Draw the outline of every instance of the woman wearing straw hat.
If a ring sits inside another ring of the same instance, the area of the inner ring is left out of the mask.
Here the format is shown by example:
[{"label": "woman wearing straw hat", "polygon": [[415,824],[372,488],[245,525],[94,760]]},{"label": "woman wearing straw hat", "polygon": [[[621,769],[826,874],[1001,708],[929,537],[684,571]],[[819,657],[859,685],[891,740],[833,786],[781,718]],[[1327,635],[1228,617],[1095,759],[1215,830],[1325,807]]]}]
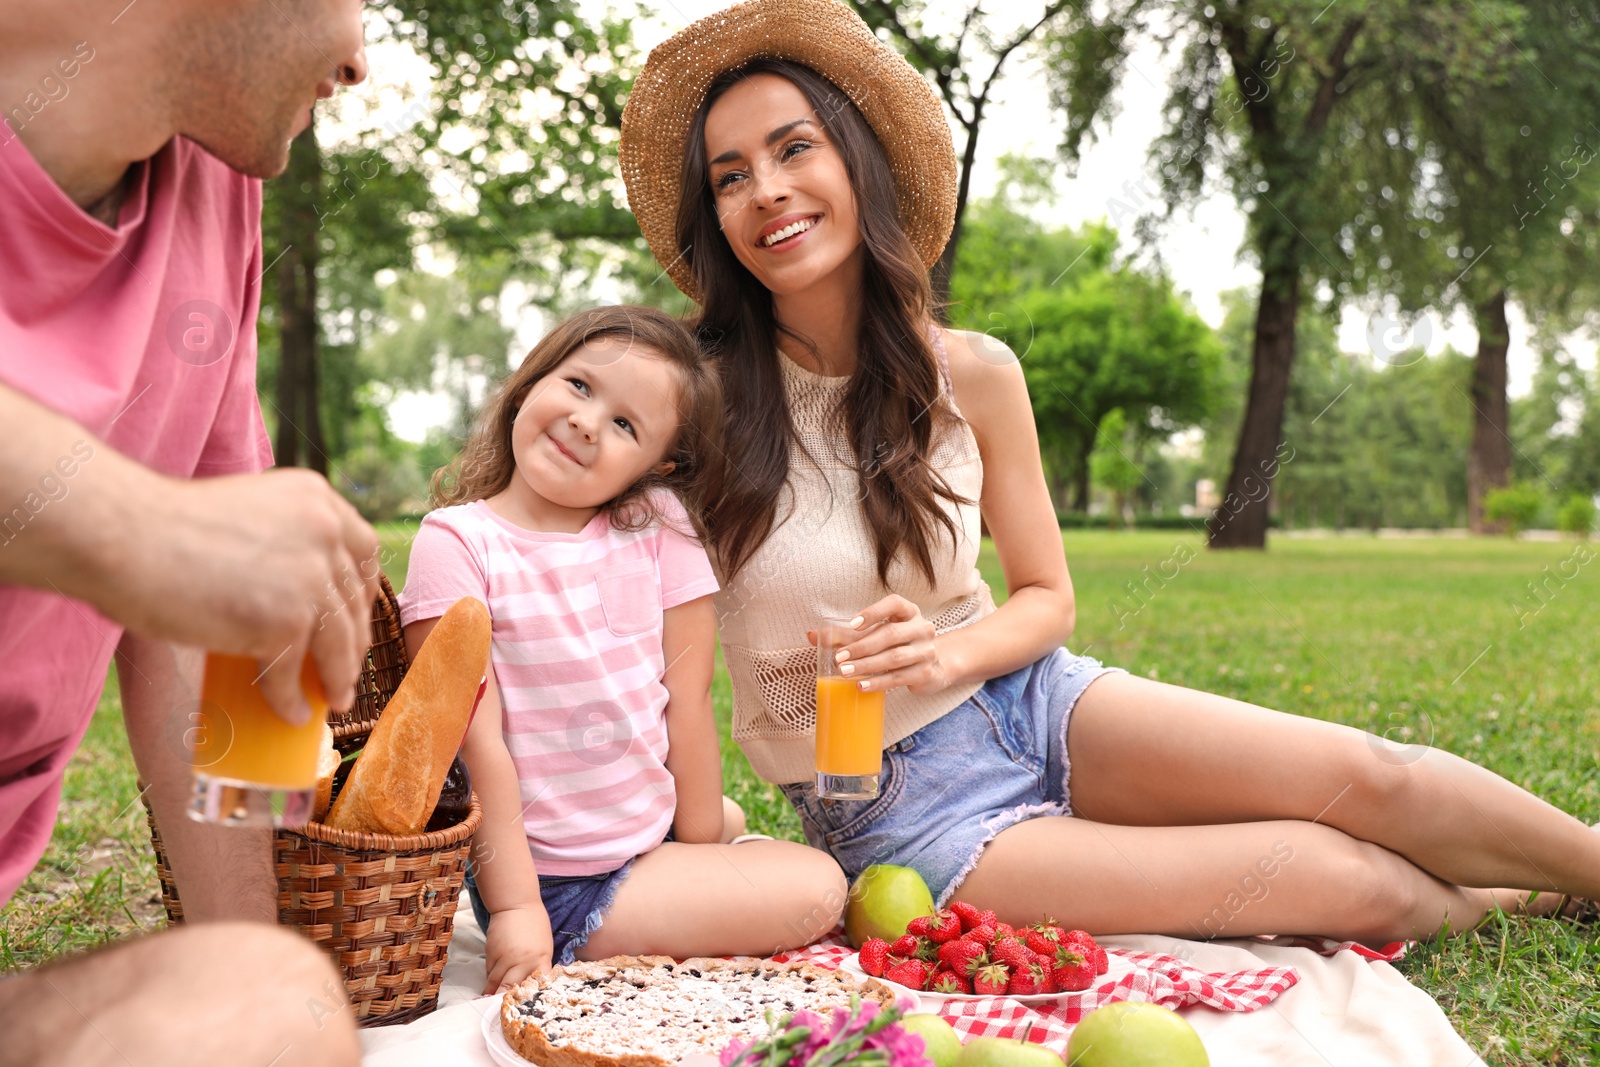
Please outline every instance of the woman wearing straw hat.
[{"label": "woman wearing straw hat", "polygon": [[[852,877],[874,862],[917,868],[942,905],[956,895],[1017,924],[1046,916],[1099,933],[1161,932],[1190,937],[1301,932],[1376,943],[1474,925],[1495,907],[1525,908],[1529,891],[1600,895],[1600,839],[1580,822],[1488,771],[1441,750],[1391,747],[1368,733],[1132,676],[1062,648],[1074,628],[1075,603],[1021,370],[1009,349],[990,338],[936,327],[926,273],[949,238],[957,177],[949,127],[929,85],[845,6],[832,0],[753,0],[699,21],[656,49],[636,82],[623,121],[621,160],[631,205],[654,253],[677,285],[703,307],[698,331],[725,376],[727,483],[707,518],[719,578],[719,634],[734,687],[734,736],[759,774],[784,788],[814,845],[829,850]],[[820,800],[813,791],[815,625],[820,616],[856,617],[862,635],[843,649],[843,671],[887,696],[880,796],[868,801]],[[976,567],[981,515],[994,541],[1010,595],[997,609]]]}]

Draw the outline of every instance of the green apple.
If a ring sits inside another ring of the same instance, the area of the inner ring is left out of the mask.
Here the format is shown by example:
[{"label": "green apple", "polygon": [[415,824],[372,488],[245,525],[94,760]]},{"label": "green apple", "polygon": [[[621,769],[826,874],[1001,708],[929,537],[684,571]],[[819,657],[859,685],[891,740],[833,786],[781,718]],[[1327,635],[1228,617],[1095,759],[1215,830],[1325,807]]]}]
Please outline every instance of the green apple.
[{"label": "green apple", "polygon": [[1060,1056],[1044,1046],[1020,1040],[989,1037],[980,1037],[968,1042],[962,1049],[955,1062],[955,1067],[1061,1067],[1062,1062]]},{"label": "green apple", "polygon": [[1172,1010],[1155,1004],[1136,1002],[1118,1002],[1092,1011],[1074,1030],[1068,1043],[1067,1062],[1072,1067],[1209,1067],[1210,1060],[1201,1040],[1191,1025]]},{"label": "green apple", "polygon": [[963,1046],[953,1027],[937,1015],[922,1013],[906,1015],[899,1023],[906,1032],[921,1036],[924,1041],[926,1057],[937,1067],[954,1067]]},{"label": "green apple", "polygon": [[850,889],[845,916],[846,935],[852,946],[858,948],[869,938],[878,937],[891,942],[905,933],[906,926],[912,919],[935,912],[932,895],[921,876],[911,868],[889,865],[872,865],[863,871]]}]

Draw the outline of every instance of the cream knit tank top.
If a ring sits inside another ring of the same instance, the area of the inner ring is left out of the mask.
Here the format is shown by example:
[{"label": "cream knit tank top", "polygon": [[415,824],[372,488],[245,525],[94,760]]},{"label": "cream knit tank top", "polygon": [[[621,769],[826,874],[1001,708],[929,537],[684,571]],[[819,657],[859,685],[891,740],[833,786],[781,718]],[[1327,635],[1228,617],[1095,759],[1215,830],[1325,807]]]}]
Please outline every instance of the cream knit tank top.
[{"label": "cream knit tank top", "polygon": [[[722,589],[714,596],[721,645],[734,692],[732,735],[762,779],[779,784],[810,780],[814,774],[815,687],[816,651],[805,639],[821,615],[848,617],[893,591],[914,602],[939,633],[971,624],[995,610],[992,597],[976,566],[980,540],[979,498],[982,490],[982,464],[971,428],[961,419],[936,443],[929,460],[957,494],[974,502],[963,506],[940,500],[960,535],[953,552],[947,531],[937,527],[933,559],[944,566],[931,587],[919,567],[902,557],[891,564],[887,586],[877,578],[875,546],[858,501],[857,473],[840,412],[850,378],[817,375],[778,353],[798,447],[791,443],[790,474],[778,498],[774,530],[731,582],[714,551],[711,558]],[[958,706],[981,686],[977,681],[919,697],[900,686],[887,694],[885,707],[885,746],[895,743]],[[949,378],[942,338],[936,329],[932,337],[949,399]]]}]

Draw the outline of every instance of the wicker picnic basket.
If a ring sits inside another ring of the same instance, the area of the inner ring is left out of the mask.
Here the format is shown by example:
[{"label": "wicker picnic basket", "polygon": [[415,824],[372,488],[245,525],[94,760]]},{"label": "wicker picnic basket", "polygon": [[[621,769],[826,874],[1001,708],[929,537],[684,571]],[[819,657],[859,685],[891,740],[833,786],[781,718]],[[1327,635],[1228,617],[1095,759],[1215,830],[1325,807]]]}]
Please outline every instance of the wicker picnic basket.
[{"label": "wicker picnic basket", "polygon": [[[346,989],[361,1027],[410,1021],[435,1010],[472,837],[482,820],[481,807],[474,793],[467,819],[437,832],[400,836],[339,830],[314,822],[293,830],[280,829],[273,835],[280,925],[294,927],[326,952],[344,974]],[[355,705],[348,713],[330,713],[337,748],[344,753],[358,749],[399,685],[408,665],[395,595],[385,576],[372,618],[373,641],[358,685]],[[162,898],[170,924],[183,922],[183,909],[154,817],[146,802]]]}]

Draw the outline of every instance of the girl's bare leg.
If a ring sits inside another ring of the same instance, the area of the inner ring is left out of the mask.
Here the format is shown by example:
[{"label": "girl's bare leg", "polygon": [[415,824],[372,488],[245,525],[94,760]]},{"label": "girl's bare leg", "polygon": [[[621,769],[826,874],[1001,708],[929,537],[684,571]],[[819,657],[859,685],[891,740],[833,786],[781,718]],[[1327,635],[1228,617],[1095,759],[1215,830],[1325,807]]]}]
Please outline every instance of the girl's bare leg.
[{"label": "girl's bare leg", "polygon": [[732,799],[724,795],[723,800],[723,830],[720,841],[725,844],[742,835],[746,832],[746,817],[741,807]]},{"label": "girl's bare leg", "polygon": [[636,860],[602,925],[577,954],[583,959],[598,959],[613,955],[661,954],[676,957],[734,955],[764,956],[811,943],[836,926],[843,911],[848,886],[838,865],[828,854],[790,841],[749,841],[738,845],[666,843]]},{"label": "girl's bare leg", "polygon": [[1402,747],[1354,728],[1277,712],[1211,694],[1118,674],[1098,679],[1085,691],[1071,717],[1067,741],[1072,770],[1070,785],[1073,813],[1095,822],[1134,826],[1175,826],[1290,819],[1316,823],[1393,851],[1444,882],[1471,887],[1505,887],[1600,896],[1600,838],[1582,822],[1485,769],[1444,751],[1420,745]]}]

